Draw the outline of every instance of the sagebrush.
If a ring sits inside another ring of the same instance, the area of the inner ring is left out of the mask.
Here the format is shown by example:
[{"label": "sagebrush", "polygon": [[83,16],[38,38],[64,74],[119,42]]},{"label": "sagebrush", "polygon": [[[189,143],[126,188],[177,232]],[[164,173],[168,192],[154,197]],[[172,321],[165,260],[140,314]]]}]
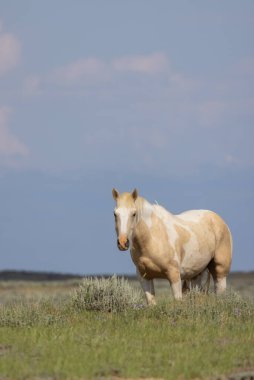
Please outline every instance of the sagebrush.
[{"label": "sagebrush", "polygon": [[79,289],[74,292],[73,299],[73,304],[77,309],[84,310],[104,311],[111,312],[120,312],[132,308],[137,308],[143,305],[143,301],[141,292],[132,287],[126,279],[115,276],[108,278],[85,278],[79,288]]}]

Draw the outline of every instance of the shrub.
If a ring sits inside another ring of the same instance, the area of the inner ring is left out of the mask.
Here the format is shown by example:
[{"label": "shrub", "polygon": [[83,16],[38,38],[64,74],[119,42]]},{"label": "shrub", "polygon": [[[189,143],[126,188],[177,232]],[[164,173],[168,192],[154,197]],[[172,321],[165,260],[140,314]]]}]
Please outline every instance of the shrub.
[{"label": "shrub", "polygon": [[75,307],[80,310],[89,310],[113,312],[117,312],[132,308],[138,308],[142,303],[142,297],[140,292],[132,287],[126,279],[122,278],[118,278],[116,275],[109,278],[85,278],[79,288],[74,293],[72,300]]}]

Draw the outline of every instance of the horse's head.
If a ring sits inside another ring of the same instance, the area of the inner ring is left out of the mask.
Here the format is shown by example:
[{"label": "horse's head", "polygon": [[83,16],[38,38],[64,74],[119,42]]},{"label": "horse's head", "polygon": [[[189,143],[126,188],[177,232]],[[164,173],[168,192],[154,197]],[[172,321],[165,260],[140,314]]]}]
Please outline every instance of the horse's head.
[{"label": "horse's head", "polygon": [[138,197],[138,192],[135,188],[132,193],[125,192],[121,194],[115,189],[113,187],[112,194],[116,202],[116,206],[114,210],[115,224],[116,231],[117,237],[117,243],[119,250],[124,251],[129,248],[130,241],[135,223],[137,210],[136,207],[135,202]]}]

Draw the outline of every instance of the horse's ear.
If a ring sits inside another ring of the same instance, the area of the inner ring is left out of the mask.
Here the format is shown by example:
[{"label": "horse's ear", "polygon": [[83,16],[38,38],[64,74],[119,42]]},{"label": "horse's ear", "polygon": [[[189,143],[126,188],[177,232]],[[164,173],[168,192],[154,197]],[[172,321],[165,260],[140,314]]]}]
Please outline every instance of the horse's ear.
[{"label": "horse's ear", "polygon": [[135,188],[132,193],[133,194],[131,194],[134,201],[138,198],[138,190]]},{"label": "horse's ear", "polygon": [[118,196],[119,198],[119,193],[114,187],[112,190],[112,195],[115,201],[116,199],[117,201]]}]

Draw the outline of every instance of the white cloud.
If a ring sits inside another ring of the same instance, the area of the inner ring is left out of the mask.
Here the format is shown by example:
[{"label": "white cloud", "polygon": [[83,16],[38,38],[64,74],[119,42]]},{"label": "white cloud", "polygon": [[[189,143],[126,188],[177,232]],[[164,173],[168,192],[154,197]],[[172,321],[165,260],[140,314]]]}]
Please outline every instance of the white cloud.
[{"label": "white cloud", "polygon": [[67,65],[60,67],[56,69],[48,76],[48,80],[59,85],[79,85],[80,83],[91,84],[95,84],[108,79],[108,71],[107,64],[103,61],[96,58],[85,58],[73,62]]},{"label": "white cloud", "polygon": [[114,70],[121,71],[134,72],[146,74],[150,74],[161,73],[167,71],[169,66],[169,62],[167,56],[163,53],[153,53],[146,55],[139,55],[129,56],[117,58],[112,61],[112,66]]},{"label": "white cloud", "polygon": [[[109,61],[93,57],[79,59],[68,64],[56,68],[43,78],[43,77],[36,76],[36,91],[40,83],[44,83],[53,84],[59,86],[74,87],[99,85],[108,82],[112,82],[117,77],[119,80],[119,75],[126,73],[132,74],[135,73],[149,76],[157,74],[167,73],[169,78],[172,82],[181,83],[184,79],[176,72],[172,72],[170,69],[169,60],[164,53],[155,53],[157,52],[145,55],[138,55],[119,57],[114,58]],[[29,77],[24,85],[33,88],[34,83]]]},{"label": "white cloud", "polygon": [[10,33],[4,33],[2,30],[2,23],[0,26],[0,75],[4,75],[4,74],[17,66],[20,61],[21,53],[21,45],[19,41],[15,35]]},{"label": "white cloud", "polygon": [[21,142],[20,142],[18,138],[11,133],[8,127],[8,122],[11,111],[10,108],[6,107],[0,107],[0,156],[4,157],[17,156],[15,155],[21,156],[25,156],[28,154],[28,150],[26,146]]},{"label": "white cloud", "polygon": [[[167,97],[169,93],[176,97],[180,94],[185,94],[197,88],[197,81],[186,77],[171,66],[170,60],[166,54],[162,52],[154,52],[144,55],[133,55],[114,57],[110,60],[101,59],[96,57],[81,58],[68,64],[57,67],[44,75],[31,75],[25,78],[23,84],[23,93],[28,96],[33,95],[46,94],[50,89],[51,95],[54,90],[62,94],[78,93],[83,97],[85,93],[89,95],[91,90],[93,95],[103,96],[106,98],[115,97],[119,98],[119,91],[124,92],[125,96],[129,93],[144,97],[151,96],[157,91],[161,90],[160,95],[164,93]],[[149,88],[153,88],[152,92]]]},{"label": "white cloud", "polygon": [[[231,166],[243,166],[253,162],[253,154],[247,145],[251,139],[245,137],[242,141],[242,148],[235,147],[239,134],[237,126],[246,125],[246,130],[250,131],[249,123],[253,115],[253,97],[246,80],[240,85],[245,91],[238,91],[240,86],[232,73],[224,78],[215,78],[189,77],[180,72],[170,64],[170,59],[163,53],[153,53],[146,55],[114,57],[109,61],[93,57],[80,59],[52,70],[44,76],[29,76],[25,82],[28,92],[35,93],[51,91],[57,94],[78,95],[84,100],[84,112],[80,113],[80,124],[76,127],[82,129],[79,148],[74,147],[78,157],[69,164],[70,160],[66,160],[65,165],[81,165],[101,165],[135,167],[139,170],[153,170],[159,167],[163,171],[172,173],[180,168],[184,173],[208,163]],[[247,62],[245,71],[246,77],[251,78],[251,65]],[[86,158],[83,163],[83,154]]]}]

